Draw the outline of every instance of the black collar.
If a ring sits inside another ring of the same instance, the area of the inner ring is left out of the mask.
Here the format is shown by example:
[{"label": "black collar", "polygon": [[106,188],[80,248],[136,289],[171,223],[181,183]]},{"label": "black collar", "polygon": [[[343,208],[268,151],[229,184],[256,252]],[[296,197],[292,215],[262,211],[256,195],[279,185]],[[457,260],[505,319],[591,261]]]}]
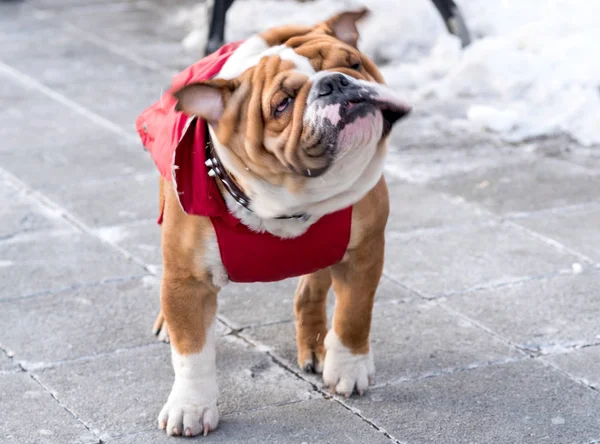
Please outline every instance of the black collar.
[{"label": "black collar", "polygon": [[[208,168],[208,175],[212,177],[217,177],[223,185],[225,189],[237,203],[250,212],[254,212],[250,207],[250,199],[231,177],[223,165],[218,156],[211,140],[208,124],[205,120],[205,137],[206,141],[205,150],[207,159],[205,163]],[[306,222],[310,218],[309,214],[303,213],[286,216],[278,216],[274,218],[279,220],[292,219],[298,219]]]}]

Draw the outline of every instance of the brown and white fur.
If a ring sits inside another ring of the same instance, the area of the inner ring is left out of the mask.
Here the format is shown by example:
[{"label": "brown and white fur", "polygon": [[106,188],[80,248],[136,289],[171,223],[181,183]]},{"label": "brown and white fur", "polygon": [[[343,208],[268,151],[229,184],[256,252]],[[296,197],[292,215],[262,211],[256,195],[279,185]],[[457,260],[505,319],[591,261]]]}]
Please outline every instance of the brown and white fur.
[{"label": "brown and white fur", "polygon": [[[384,232],[389,210],[388,193],[383,171],[390,126],[410,109],[383,86],[383,79],[375,65],[356,48],[358,36],[356,22],[366,14],[366,10],[341,13],[314,27],[288,26],[272,29],[249,39],[231,56],[215,79],[187,86],[177,93],[179,110],[207,119],[215,148],[223,164],[252,201],[251,213],[223,193],[231,211],[250,228],[284,237],[298,237],[322,216],[353,204],[352,229],[349,245],[341,262],[300,279],[295,299],[298,364],[306,371],[322,372],[325,385],[348,397],[355,390],[362,395],[375,371],[369,341],[372,306],[384,263]],[[169,435],[192,436],[215,429],[219,420],[215,354],[215,328],[218,291],[228,283],[210,219],[184,214],[172,182],[161,181],[161,202],[165,202],[162,228],[163,276],[161,291],[162,311],[155,324],[155,331],[168,331],[175,374],[173,389],[157,421]],[[327,328],[326,297],[332,284],[337,298],[331,330]],[[300,213],[310,214],[309,220],[278,219],[274,217]]]}]

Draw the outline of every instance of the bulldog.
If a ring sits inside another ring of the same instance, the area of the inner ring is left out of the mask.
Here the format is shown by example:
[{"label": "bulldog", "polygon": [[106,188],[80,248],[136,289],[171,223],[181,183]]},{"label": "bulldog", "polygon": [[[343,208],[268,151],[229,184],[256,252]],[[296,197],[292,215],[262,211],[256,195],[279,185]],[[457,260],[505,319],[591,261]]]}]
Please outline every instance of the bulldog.
[{"label": "bulldog", "polygon": [[[137,119],[138,131],[160,170],[160,213],[163,266],[161,309],[153,330],[163,336],[168,332],[175,378],[172,390],[158,417],[158,425],[170,435],[193,436],[216,429],[219,419],[215,351],[215,328],[218,291],[230,282],[264,282],[300,276],[294,302],[298,365],[307,372],[322,373],[325,385],[340,395],[364,394],[375,371],[369,340],[372,306],[384,263],[384,233],[389,211],[388,192],[383,172],[388,136],[394,123],[409,113],[410,108],[384,85],[384,80],[374,63],[357,49],[357,22],[368,13],[365,9],[341,13],[315,26],[286,26],[275,28],[222,48],[175,77],[171,90]],[[332,328],[328,329],[325,300],[332,284],[336,297]]]}]

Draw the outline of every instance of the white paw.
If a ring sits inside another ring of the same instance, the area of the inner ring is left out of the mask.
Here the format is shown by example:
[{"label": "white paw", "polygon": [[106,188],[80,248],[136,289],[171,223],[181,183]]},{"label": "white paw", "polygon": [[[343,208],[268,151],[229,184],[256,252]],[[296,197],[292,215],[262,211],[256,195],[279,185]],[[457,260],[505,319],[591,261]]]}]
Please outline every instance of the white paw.
[{"label": "white paw", "polygon": [[172,390],[166,403],[158,416],[158,426],[162,429],[166,429],[168,435],[196,436],[203,432],[205,436],[209,432],[216,429],[219,419],[217,401],[219,392],[216,374],[215,351],[215,323],[207,331],[206,341],[203,350],[199,353],[181,355],[172,347],[172,360],[175,373],[175,378]]},{"label": "white paw", "polygon": [[211,431],[216,429],[219,421],[219,414],[216,399],[212,402],[208,404],[198,403],[191,399],[179,398],[174,398],[170,395],[169,399],[161,411],[158,418],[159,428],[166,429],[167,434],[171,436],[176,436],[183,435],[189,437],[198,435],[203,432],[205,436]]},{"label": "white paw", "polygon": [[329,387],[337,393],[349,397],[355,389],[361,396],[367,388],[375,373],[375,369],[372,352],[365,354],[354,354],[346,347],[341,342],[335,332],[331,329],[324,340],[326,351],[323,374],[323,379],[326,386]]}]

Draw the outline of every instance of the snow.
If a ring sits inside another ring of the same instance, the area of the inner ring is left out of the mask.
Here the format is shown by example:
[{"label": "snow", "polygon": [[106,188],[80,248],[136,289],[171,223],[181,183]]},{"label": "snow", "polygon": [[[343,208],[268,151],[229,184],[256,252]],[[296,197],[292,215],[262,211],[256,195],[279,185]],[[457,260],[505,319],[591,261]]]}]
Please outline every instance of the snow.
[{"label": "snow", "polygon": [[[511,142],[519,142],[539,136],[566,133],[585,146],[600,144],[600,58],[596,47],[600,37],[600,28],[596,24],[600,11],[600,0],[457,0],[475,42],[463,50],[458,39],[448,34],[431,0],[365,0],[361,2],[349,0],[319,0],[301,3],[293,0],[237,0],[229,11],[226,35],[228,41],[241,39],[272,26],[290,23],[312,24],[344,9],[364,4],[371,9],[373,15],[360,27],[361,35],[360,48],[381,66],[387,82],[415,105],[432,99],[445,101],[462,100],[468,104],[464,115],[446,115],[449,124],[468,125],[470,130],[492,132]],[[178,24],[188,26],[191,31],[185,41],[186,48],[195,49],[203,46],[206,33],[207,12],[203,4],[191,10],[184,10],[174,18]]]}]

